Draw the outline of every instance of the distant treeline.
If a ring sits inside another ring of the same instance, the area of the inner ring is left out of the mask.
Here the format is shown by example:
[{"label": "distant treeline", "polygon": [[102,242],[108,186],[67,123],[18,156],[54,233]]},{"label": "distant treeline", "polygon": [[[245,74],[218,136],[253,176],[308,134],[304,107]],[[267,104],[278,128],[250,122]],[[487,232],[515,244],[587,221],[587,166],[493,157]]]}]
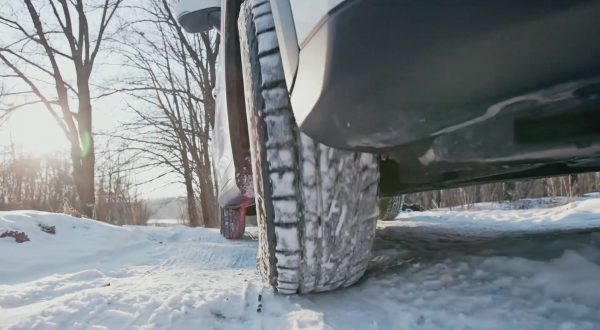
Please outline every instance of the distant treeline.
[{"label": "distant treeline", "polygon": [[[69,160],[59,157],[43,156],[35,156],[11,152],[0,155],[0,211],[15,210],[34,210],[65,213],[76,216],[81,216],[76,206],[80,203],[72,177],[72,167]],[[150,217],[150,212],[144,201],[138,197],[127,172],[120,168],[119,164],[105,162],[104,166],[97,172],[96,195],[96,201],[93,213],[93,218],[115,224],[145,224]]]},{"label": "distant treeline", "polygon": [[[75,207],[79,202],[75,187],[72,181],[70,162],[64,158],[47,156],[42,157],[6,152],[0,154],[0,211],[27,209],[54,212],[61,212],[80,216]],[[558,196],[576,197],[586,193],[600,191],[600,172],[546,178],[470,186],[461,188],[422,192],[387,198],[382,201],[382,218],[392,218],[405,205],[416,204],[425,209],[442,208],[486,202],[499,201],[514,201],[519,199]],[[96,202],[93,218],[115,224],[145,224],[151,216],[151,211],[145,202],[137,196],[130,174],[118,160],[113,160],[107,156],[97,171],[96,194]]]},{"label": "distant treeline", "polygon": [[383,219],[393,217],[400,211],[403,205],[418,204],[425,209],[444,208],[462,205],[468,206],[479,202],[512,201],[528,198],[551,197],[558,196],[575,197],[587,193],[600,191],[600,172],[596,172],[546,178],[477,185],[454,189],[438,190],[416,193],[384,199],[381,211]]}]

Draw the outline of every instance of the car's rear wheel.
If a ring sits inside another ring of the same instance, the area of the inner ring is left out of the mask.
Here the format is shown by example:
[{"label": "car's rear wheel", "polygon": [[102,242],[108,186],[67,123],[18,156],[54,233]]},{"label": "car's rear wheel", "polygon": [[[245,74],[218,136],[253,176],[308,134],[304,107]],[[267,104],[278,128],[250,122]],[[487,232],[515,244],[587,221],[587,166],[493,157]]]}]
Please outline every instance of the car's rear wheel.
[{"label": "car's rear wheel", "polygon": [[245,217],[246,215],[245,208],[241,207],[239,208],[220,208],[220,231],[223,236],[228,239],[239,239],[243,237],[245,230]]},{"label": "car's rear wheel", "polygon": [[286,294],[326,291],[353,284],[362,276],[366,269],[374,236],[377,216],[378,161],[375,155],[339,150],[322,145],[299,131],[294,119],[285,82],[269,0],[247,0],[242,6],[239,21],[240,37],[246,101],[248,117],[259,233],[259,246],[258,267],[262,276],[276,291]]}]

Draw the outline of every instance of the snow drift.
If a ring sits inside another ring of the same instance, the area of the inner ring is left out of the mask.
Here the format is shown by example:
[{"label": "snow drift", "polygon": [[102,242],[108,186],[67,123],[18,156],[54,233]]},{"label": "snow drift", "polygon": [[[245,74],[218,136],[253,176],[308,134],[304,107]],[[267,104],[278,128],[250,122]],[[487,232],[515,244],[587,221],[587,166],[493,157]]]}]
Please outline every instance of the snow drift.
[{"label": "snow drift", "polygon": [[[372,264],[365,278],[353,287],[331,293],[289,297],[275,295],[261,284],[255,269],[257,242],[250,238],[240,241],[225,241],[216,230],[179,227],[160,228],[127,226],[121,227],[56,214],[28,211],[0,213],[0,232],[19,231],[26,233],[30,240],[19,244],[11,237],[0,238],[0,328],[5,329],[266,329],[600,329],[600,293],[600,199],[589,198],[557,207],[507,211],[496,205],[481,205],[470,211],[433,211],[405,214],[397,221],[381,223]],[[42,231],[40,226],[55,226],[55,234]]]}]

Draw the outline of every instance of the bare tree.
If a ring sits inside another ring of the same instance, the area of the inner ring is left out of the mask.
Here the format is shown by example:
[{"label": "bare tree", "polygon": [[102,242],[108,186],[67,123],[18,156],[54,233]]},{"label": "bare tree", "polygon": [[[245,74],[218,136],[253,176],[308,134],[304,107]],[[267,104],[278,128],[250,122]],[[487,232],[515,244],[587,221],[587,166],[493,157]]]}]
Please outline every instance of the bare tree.
[{"label": "bare tree", "polygon": [[7,1],[1,4],[0,27],[3,38],[0,47],[0,61],[4,66],[2,73],[2,78],[15,80],[20,89],[8,93],[21,101],[4,108],[4,112],[14,111],[24,107],[41,106],[49,112],[62,130],[70,143],[70,154],[73,170],[73,177],[81,205],[81,211],[88,216],[92,216],[95,200],[95,161],[92,122],[92,92],[90,86],[90,79],[104,40],[110,37],[109,27],[115,20],[115,15],[124,0],[50,0],[46,1],[24,0],[23,2]]},{"label": "bare tree", "polygon": [[95,210],[95,218],[100,220],[119,225],[145,225],[150,216],[150,211],[145,202],[138,196],[135,182],[131,180],[133,177],[132,172],[136,165],[133,159],[122,153],[113,154],[107,150],[102,153],[99,168],[99,177],[97,187],[97,200]]},{"label": "bare tree", "polygon": [[[5,85],[0,85],[0,109],[8,108],[9,106],[6,102],[6,92],[4,86]],[[9,113],[7,112],[0,112],[0,127],[4,124],[8,117]]]},{"label": "bare tree", "polygon": [[[210,136],[214,126],[215,102],[212,92],[215,85],[217,55],[220,41],[218,33],[186,34],[177,23],[167,0],[152,0],[149,5],[137,10],[142,14],[138,23],[131,26],[127,33],[130,39],[127,43],[128,47],[123,51],[129,65],[135,69],[136,75],[125,80],[122,85],[106,93],[124,92],[143,102],[130,106],[138,115],[136,122],[126,125],[126,133],[118,135],[123,139],[139,146],[133,148],[147,157],[147,164],[162,164],[166,170],[179,174],[186,188],[187,198],[187,213],[190,226],[218,227],[218,210],[210,153]],[[149,35],[148,30],[154,31]]]}]

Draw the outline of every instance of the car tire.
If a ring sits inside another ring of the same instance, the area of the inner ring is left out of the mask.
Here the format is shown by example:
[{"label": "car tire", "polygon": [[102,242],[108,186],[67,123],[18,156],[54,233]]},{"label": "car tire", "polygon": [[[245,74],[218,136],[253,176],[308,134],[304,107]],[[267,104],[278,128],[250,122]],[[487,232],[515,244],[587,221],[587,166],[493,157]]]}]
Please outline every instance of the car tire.
[{"label": "car tire", "polygon": [[269,0],[248,0],[243,3],[238,21],[251,152],[259,236],[258,268],[263,278],[279,293],[286,294],[321,292],[352,285],[364,274],[369,260],[378,216],[377,197],[379,174],[377,156],[370,154],[339,150],[319,143],[299,131],[290,104]]},{"label": "car tire", "polygon": [[227,239],[239,239],[243,237],[245,230],[245,215],[246,217],[245,207],[232,209],[228,208],[220,208],[220,231],[223,237]]}]

